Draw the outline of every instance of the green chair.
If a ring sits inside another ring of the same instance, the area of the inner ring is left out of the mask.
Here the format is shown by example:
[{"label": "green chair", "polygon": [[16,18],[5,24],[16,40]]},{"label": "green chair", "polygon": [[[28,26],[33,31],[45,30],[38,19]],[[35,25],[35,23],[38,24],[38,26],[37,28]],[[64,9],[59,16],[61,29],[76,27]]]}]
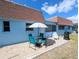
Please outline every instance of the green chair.
[{"label": "green chair", "polygon": [[32,34],[29,34],[29,44],[30,42],[29,47],[30,47],[32,43],[35,47],[35,51],[36,49],[36,41],[34,37],[33,38]]},{"label": "green chair", "polygon": [[35,44],[36,44],[36,40],[35,39],[32,35],[33,34],[29,34],[29,39],[30,43]]},{"label": "green chair", "polygon": [[47,41],[46,38],[45,38],[43,33],[40,33],[41,40],[42,44],[46,45]]},{"label": "green chair", "polygon": [[40,40],[38,41],[31,35],[33,34],[29,34],[29,44],[30,42],[29,46],[29,48],[32,43],[35,47],[41,47],[41,41]]}]

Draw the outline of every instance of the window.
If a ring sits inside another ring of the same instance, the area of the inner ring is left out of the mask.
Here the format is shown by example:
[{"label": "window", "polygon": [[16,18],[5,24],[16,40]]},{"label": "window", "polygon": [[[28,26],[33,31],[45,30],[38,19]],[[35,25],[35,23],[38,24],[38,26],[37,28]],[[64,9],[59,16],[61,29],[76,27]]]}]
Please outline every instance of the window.
[{"label": "window", "polygon": [[59,25],[59,30],[64,30],[64,25]]},{"label": "window", "polygon": [[56,31],[56,25],[48,25],[47,24],[48,28],[46,28],[46,32],[51,31]]},{"label": "window", "polygon": [[10,26],[9,21],[3,21],[3,28],[4,32],[10,31]]},{"label": "window", "polygon": [[56,25],[52,25],[52,31],[56,31]]},{"label": "window", "polygon": [[75,30],[75,28],[76,27],[72,26],[72,30]]},{"label": "window", "polygon": [[26,31],[33,31],[33,28],[29,28],[29,25],[30,27],[31,23],[26,23]]},{"label": "window", "polygon": [[47,24],[48,28],[46,28],[46,32],[52,31],[52,25],[48,25]]},{"label": "window", "polygon": [[70,26],[68,26],[68,29],[70,29]]}]

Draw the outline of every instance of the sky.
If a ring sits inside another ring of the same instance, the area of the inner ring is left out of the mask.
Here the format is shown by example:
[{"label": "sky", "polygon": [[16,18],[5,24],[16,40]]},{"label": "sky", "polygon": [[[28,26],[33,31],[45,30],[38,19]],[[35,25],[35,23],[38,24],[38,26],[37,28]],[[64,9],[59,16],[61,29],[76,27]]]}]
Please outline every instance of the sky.
[{"label": "sky", "polygon": [[73,23],[77,23],[78,21],[78,1],[76,0],[9,0],[14,3],[18,3],[19,4],[27,7],[28,6],[41,11],[42,12],[45,19],[47,20],[49,18],[57,16],[65,18],[73,21]]}]

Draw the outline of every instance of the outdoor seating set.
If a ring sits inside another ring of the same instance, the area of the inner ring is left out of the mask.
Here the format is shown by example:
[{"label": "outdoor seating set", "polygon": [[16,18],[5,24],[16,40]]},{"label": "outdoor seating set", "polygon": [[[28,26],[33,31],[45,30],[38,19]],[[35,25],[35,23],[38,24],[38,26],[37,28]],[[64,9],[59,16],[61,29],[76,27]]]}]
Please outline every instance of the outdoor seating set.
[{"label": "outdoor seating set", "polygon": [[56,39],[57,37],[58,39],[58,36],[56,32],[54,32],[51,38],[48,37],[49,35],[46,36],[45,33],[40,33],[39,31],[40,27],[41,29],[46,28],[48,28],[45,24],[41,23],[34,23],[28,27],[31,28],[38,28],[38,32],[37,37],[35,37],[31,34],[27,35],[29,36],[29,44],[30,42],[29,47],[31,43],[32,44],[36,47],[42,47],[42,45],[46,46],[47,48],[48,42],[51,43],[48,41],[52,41],[49,39],[52,39],[52,37]]},{"label": "outdoor seating set", "polygon": [[45,45],[46,46],[47,39],[45,38],[43,33],[39,33],[41,34],[35,39],[32,34],[29,34],[29,43],[34,45],[36,47],[42,47],[42,45]]},{"label": "outdoor seating set", "polygon": [[38,34],[37,38],[33,37],[33,35],[31,34],[29,34],[29,39],[30,43],[34,44],[36,48],[37,45],[37,47],[41,47],[41,46],[46,44],[46,38],[45,38],[43,33],[39,33],[39,28],[43,29],[41,28],[47,28],[47,26],[45,24],[41,23],[33,23],[33,24],[28,27],[31,28],[38,28],[38,32],[37,36]]}]

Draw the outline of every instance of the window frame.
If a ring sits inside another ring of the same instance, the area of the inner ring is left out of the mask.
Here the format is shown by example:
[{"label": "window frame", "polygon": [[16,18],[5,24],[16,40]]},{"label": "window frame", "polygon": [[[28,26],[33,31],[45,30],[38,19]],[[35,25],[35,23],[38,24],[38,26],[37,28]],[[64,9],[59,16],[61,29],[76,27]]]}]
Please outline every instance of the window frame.
[{"label": "window frame", "polygon": [[[52,25],[52,31],[56,31],[56,26],[57,25]],[[53,29],[54,27],[55,29]]]},{"label": "window frame", "polygon": [[[52,24],[48,25],[47,24],[48,28],[46,28],[46,32],[49,32],[56,31],[56,25],[50,25]],[[53,26],[55,26],[55,30],[54,31]],[[50,27],[51,27],[51,28],[50,29]]]},{"label": "window frame", "polygon": [[6,32],[10,32],[10,22],[8,21],[3,21],[3,31]]},{"label": "window frame", "polygon": [[68,26],[68,30],[70,30],[71,26]]},{"label": "window frame", "polygon": [[33,28],[29,28],[29,26],[33,23],[26,23],[26,31],[33,31],[34,29]]},{"label": "window frame", "polygon": [[63,25],[59,25],[58,28],[60,30],[64,30],[65,28],[65,26]]}]

